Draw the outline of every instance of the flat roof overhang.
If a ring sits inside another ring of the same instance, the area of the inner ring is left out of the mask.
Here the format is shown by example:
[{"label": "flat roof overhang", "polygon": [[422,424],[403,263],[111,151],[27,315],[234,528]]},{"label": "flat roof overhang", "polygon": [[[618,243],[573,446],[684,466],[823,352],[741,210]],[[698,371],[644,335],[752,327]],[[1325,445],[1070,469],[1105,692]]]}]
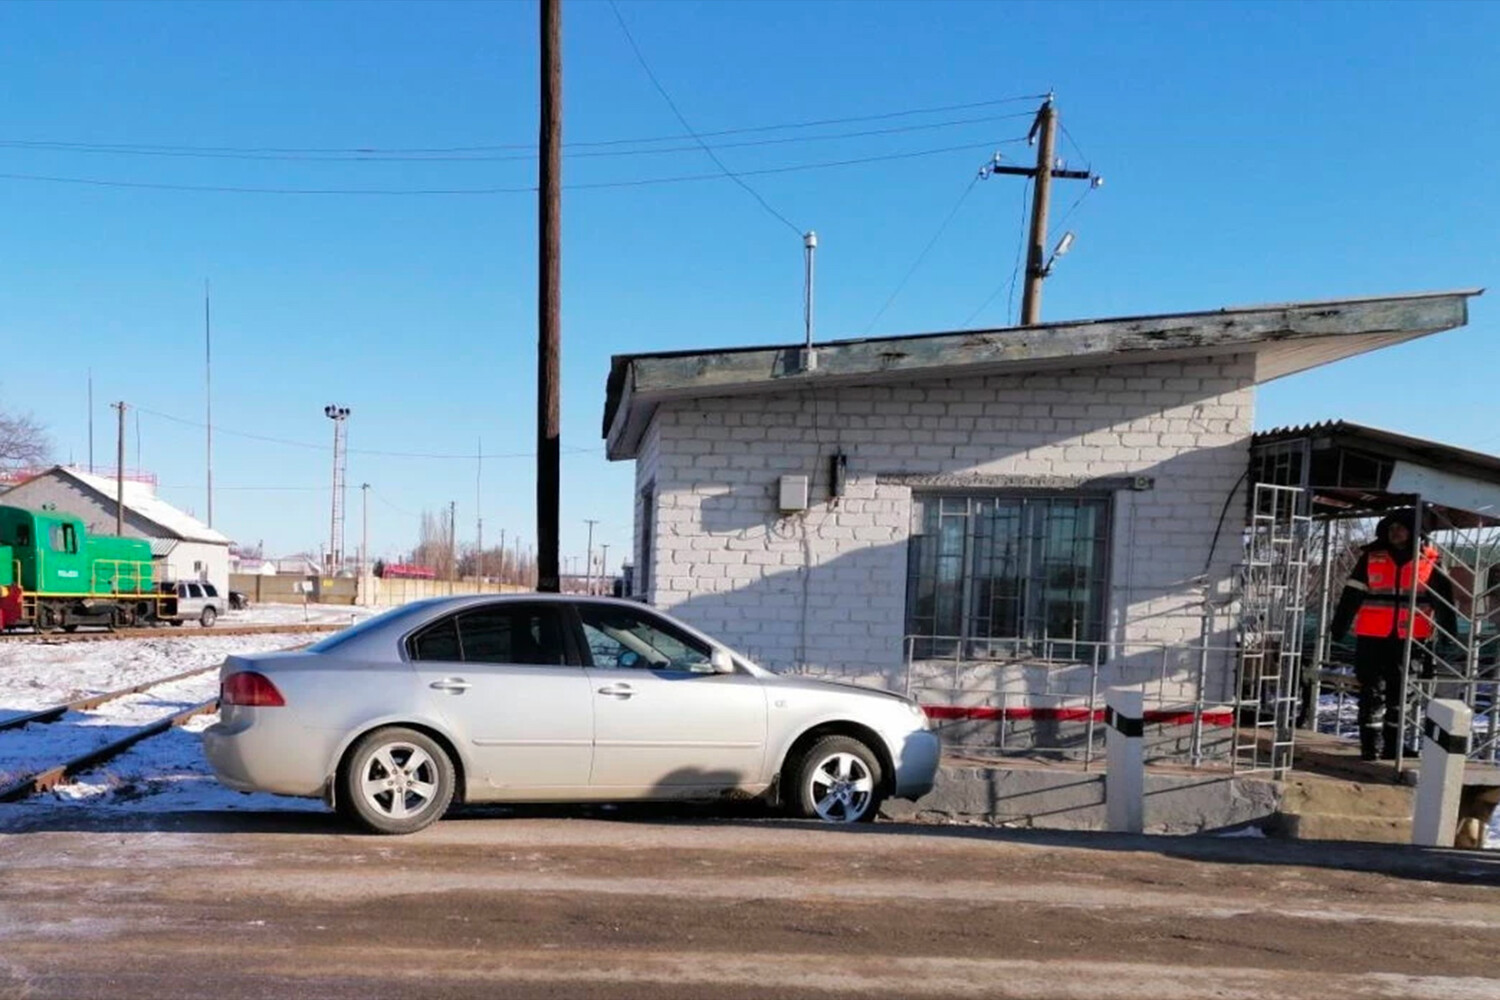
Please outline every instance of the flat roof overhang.
[{"label": "flat roof overhang", "polygon": [[1056,323],[1035,326],[836,341],[815,344],[818,364],[810,370],[802,365],[803,344],[614,356],[607,384],[603,429],[609,459],[633,459],[657,406],[664,402],[714,396],[782,393],[848,385],[866,385],[1245,354],[1254,354],[1256,384],[1466,324],[1469,298],[1482,294],[1482,288],[1451,291],[1232,308],[1211,311]]}]

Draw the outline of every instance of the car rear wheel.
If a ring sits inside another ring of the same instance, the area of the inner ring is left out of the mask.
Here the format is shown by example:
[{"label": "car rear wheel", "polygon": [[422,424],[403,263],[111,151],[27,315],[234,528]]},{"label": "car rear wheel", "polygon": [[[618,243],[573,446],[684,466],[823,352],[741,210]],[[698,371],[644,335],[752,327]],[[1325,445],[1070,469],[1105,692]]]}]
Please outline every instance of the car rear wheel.
[{"label": "car rear wheel", "polygon": [[801,816],[833,823],[869,822],[876,817],[882,798],[882,773],[878,758],[864,743],[851,737],[829,736],[816,741],[802,756],[795,772],[795,792],[790,801]]},{"label": "car rear wheel", "polygon": [[202,611],[200,617],[201,626],[205,628],[214,626],[217,616],[217,611],[212,607],[205,607]]},{"label": "car rear wheel", "polygon": [[444,750],[430,737],[408,728],[394,727],[373,731],[360,739],[352,749],[340,777],[341,811],[373,833],[401,834],[419,831],[443,816],[452,800],[455,782],[453,765]]}]

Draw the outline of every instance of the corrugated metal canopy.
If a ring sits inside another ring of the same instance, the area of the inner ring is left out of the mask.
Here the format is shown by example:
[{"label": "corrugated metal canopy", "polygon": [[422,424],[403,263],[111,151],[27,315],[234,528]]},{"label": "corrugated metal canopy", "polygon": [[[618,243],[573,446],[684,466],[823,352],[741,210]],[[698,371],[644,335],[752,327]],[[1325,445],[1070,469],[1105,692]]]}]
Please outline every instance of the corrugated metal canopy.
[{"label": "corrugated metal canopy", "polygon": [[1313,493],[1313,514],[1328,517],[1351,517],[1411,506],[1417,498],[1454,526],[1500,525],[1500,457],[1366,425],[1343,421],[1329,421],[1313,424],[1278,428],[1254,434],[1250,451],[1254,481],[1302,487]]}]

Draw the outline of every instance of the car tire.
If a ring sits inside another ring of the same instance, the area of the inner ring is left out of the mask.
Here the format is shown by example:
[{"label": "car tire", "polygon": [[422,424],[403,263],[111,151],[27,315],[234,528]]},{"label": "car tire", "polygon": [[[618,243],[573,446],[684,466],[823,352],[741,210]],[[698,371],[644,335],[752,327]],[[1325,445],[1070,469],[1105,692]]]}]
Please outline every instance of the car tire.
[{"label": "car tire", "polygon": [[372,731],[355,743],[339,776],[340,811],[370,832],[381,834],[404,834],[417,832],[443,817],[452,801],[455,783],[454,768],[446,752],[429,736],[405,727],[390,727]]},{"label": "car tire", "polygon": [[865,743],[848,736],[829,736],[818,740],[800,757],[793,772],[795,783],[788,801],[799,816],[831,823],[870,822],[877,816],[883,797],[883,776],[879,759]]},{"label": "car tire", "polygon": [[212,627],[216,621],[217,615],[216,609],[210,606],[203,609],[200,615],[200,623],[202,627],[207,628]]}]

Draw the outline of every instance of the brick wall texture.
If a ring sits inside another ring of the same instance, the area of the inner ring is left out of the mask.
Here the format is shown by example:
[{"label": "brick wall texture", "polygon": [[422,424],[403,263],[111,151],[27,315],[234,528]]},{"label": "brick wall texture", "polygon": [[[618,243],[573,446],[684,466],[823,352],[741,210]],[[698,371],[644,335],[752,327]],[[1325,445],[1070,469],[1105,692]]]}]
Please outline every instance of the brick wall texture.
[{"label": "brick wall texture", "polygon": [[[638,452],[636,489],[636,565],[649,567],[637,590],[650,602],[716,635],[768,666],[900,686],[905,672],[903,644],[912,487],[876,482],[881,474],[1034,475],[1073,477],[1151,476],[1154,487],[1113,493],[1109,631],[1114,642],[1171,645],[1200,639],[1205,595],[1223,596],[1238,554],[1253,403],[1253,357],[1227,357],[1017,374],[668,402],[660,405]],[[776,509],[780,476],[806,474],[812,482],[808,511],[783,517]],[[843,498],[830,502],[828,457],[837,450],[847,455],[847,487]]]}]

